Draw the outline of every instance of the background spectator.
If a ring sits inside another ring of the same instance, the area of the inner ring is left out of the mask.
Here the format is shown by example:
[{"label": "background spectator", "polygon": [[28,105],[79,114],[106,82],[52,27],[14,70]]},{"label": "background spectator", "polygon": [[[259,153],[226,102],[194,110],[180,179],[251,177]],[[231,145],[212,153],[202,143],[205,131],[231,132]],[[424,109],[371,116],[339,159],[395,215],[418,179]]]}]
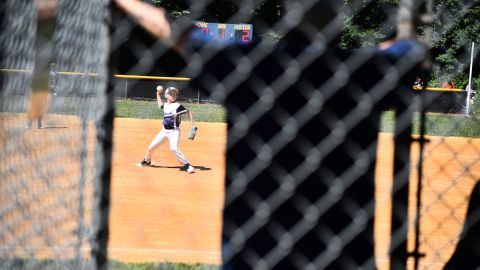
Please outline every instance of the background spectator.
[{"label": "background spectator", "polygon": [[456,88],[456,86],[454,82],[450,79],[448,79],[448,80],[442,83],[442,88],[447,88],[452,89]]}]

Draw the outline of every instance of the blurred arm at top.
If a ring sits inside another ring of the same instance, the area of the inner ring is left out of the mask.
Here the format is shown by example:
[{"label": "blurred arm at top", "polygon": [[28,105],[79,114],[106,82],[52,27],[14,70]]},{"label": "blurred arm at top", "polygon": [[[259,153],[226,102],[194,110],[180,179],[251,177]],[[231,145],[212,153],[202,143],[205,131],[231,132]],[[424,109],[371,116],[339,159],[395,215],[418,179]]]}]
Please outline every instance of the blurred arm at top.
[{"label": "blurred arm at top", "polygon": [[157,38],[163,41],[168,41],[171,37],[171,28],[166,16],[166,12],[163,8],[154,6],[137,0],[115,0],[116,4],[125,12],[137,20],[138,24],[140,25],[150,33]]},{"label": "blurred arm at top", "polygon": [[58,4],[58,0],[35,0],[35,4],[37,5],[38,19],[38,21],[42,21],[54,19],[56,14]]}]

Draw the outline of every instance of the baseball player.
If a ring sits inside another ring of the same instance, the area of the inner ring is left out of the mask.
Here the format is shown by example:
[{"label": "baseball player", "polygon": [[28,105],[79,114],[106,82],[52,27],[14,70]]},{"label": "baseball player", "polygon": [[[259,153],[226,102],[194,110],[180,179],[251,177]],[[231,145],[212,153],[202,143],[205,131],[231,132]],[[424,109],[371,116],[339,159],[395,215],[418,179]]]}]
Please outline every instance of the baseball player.
[{"label": "baseball player", "polygon": [[142,167],[151,165],[151,158],[154,150],[166,139],[168,139],[170,143],[170,149],[176,156],[179,161],[183,164],[184,168],[188,173],[192,173],[195,169],[190,164],[184,155],[178,147],[178,144],[181,132],[180,126],[181,122],[181,116],[188,113],[192,127],[195,126],[192,113],[176,101],[178,95],[178,91],[176,88],[172,87],[167,88],[165,92],[166,103],[162,103],[161,94],[163,91],[163,86],[157,86],[157,101],[159,109],[164,111],[163,122],[163,128],[152,141],[148,147],[144,159],[136,166]]},{"label": "baseball player", "polygon": [[[48,83],[49,93],[43,98],[38,96],[34,97],[32,94],[32,98],[30,102],[29,109],[27,115],[27,120],[25,123],[25,128],[31,128],[32,124],[36,118],[37,122],[38,120],[37,125],[38,129],[43,128],[43,124],[42,120],[47,111],[52,108],[53,100],[57,95],[57,85],[58,75],[56,71],[55,63],[51,63],[50,66],[51,67],[49,75]],[[38,77],[45,76],[47,75],[41,74],[36,76]],[[47,107],[46,103],[48,105],[48,109]]]},{"label": "baseball player", "polygon": [[[25,128],[31,128],[32,124],[35,120],[38,120],[37,125],[39,129],[43,128],[42,117],[47,113],[50,100],[50,96],[54,94],[56,90],[50,88],[53,79],[55,79],[55,85],[56,83],[56,78],[51,78],[52,72],[56,72],[55,65],[50,66],[50,78],[48,68],[56,52],[54,44],[54,37],[55,29],[58,25],[57,20],[57,7],[58,1],[54,0],[35,0],[34,3],[37,10],[36,18],[37,22],[33,25],[36,27],[35,36],[35,60],[31,88],[31,98],[25,124]],[[43,92],[47,85],[50,89],[49,93],[45,95],[38,95],[39,92]]]}]

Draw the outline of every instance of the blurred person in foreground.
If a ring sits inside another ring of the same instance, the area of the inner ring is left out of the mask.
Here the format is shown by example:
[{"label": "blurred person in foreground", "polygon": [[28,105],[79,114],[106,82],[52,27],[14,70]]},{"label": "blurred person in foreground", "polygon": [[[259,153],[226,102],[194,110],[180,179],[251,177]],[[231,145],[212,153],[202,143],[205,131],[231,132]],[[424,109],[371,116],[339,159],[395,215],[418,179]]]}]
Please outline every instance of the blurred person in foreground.
[{"label": "blurred person in foreground", "polygon": [[[51,101],[52,96],[56,95],[56,74],[52,77],[52,71],[55,72],[55,67],[53,63],[53,34],[54,34],[58,0],[36,0],[32,3],[36,6],[36,14],[34,14],[37,22],[36,27],[35,52],[35,60],[31,90],[30,101],[27,113],[27,118],[25,122],[25,127],[29,129],[36,120],[38,129],[44,128],[42,120],[48,109],[48,105]],[[51,84],[55,80],[55,87]]]},{"label": "blurred person in foreground", "polygon": [[[280,24],[285,33],[284,38],[277,44],[258,43],[246,46],[202,46],[191,52],[183,41],[190,38],[175,39],[166,19],[159,20],[151,33],[175,47],[189,64],[183,75],[194,77],[192,84],[226,106],[228,126],[226,192],[222,234],[222,257],[224,269],[376,269],[374,250],[374,173],[377,139],[381,111],[387,106],[405,105],[410,103],[409,89],[426,56],[425,48],[411,36],[383,43],[380,47],[351,52],[339,49],[336,44],[343,27],[342,1],[327,1],[288,1],[284,3],[285,15]],[[133,0],[117,0],[117,4],[130,15],[135,6],[142,7],[144,3]],[[139,25],[149,26],[146,9],[136,15]],[[386,76],[390,70],[399,76]],[[189,52],[193,53],[195,59],[189,59]]]},{"label": "blurred person in foreground", "polygon": [[478,269],[480,268],[480,181],[477,181],[472,190],[468,204],[466,216],[463,224],[463,228],[454,252],[446,264],[443,269],[448,270]]}]

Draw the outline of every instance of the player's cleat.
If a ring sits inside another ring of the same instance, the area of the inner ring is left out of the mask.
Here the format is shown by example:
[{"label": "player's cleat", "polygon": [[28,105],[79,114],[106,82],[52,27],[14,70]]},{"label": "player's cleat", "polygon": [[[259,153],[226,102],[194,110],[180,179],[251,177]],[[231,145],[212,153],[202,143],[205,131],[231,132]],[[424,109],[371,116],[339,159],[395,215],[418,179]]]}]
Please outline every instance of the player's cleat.
[{"label": "player's cleat", "polygon": [[192,172],[196,169],[188,163],[186,164],[184,164],[183,169],[189,173],[194,173]]},{"label": "player's cleat", "polygon": [[42,123],[39,122],[37,126],[39,128],[37,129],[42,129],[43,127]]},{"label": "player's cleat", "polygon": [[137,163],[137,167],[144,167],[149,166],[151,165],[151,161],[146,161],[145,159],[141,161],[142,162]]},{"label": "player's cleat", "polygon": [[27,120],[24,124],[24,127],[27,128],[31,128],[32,123],[28,121]]}]

